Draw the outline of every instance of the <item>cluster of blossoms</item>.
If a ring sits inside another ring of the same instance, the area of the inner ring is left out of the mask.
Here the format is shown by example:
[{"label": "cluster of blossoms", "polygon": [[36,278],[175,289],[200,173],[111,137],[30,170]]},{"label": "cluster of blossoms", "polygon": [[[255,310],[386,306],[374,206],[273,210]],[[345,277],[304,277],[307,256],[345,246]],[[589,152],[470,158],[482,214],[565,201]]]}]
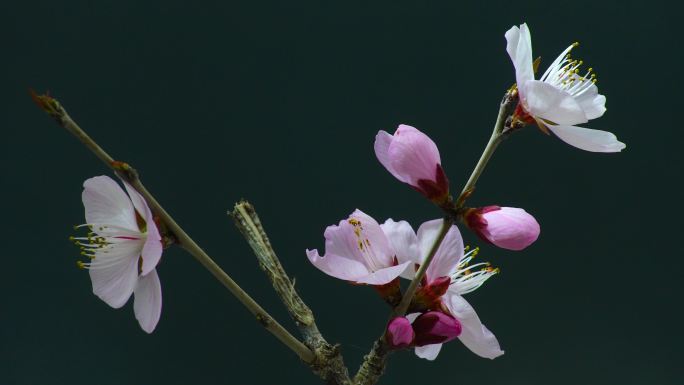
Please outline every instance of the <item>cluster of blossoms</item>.
[{"label": "cluster of blossoms", "polygon": [[[393,319],[388,326],[387,341],[393,348],[416,347],[416,355],[432,360],[437,356],[442,344],[457,337],[475,353],[484,357],[493,358],[503,353],[495,337],[480,321],[478,316],[462,295],[474,290],[499,271],[490,267],[488,263],[470,263],[477,253],[477,248],[465,254],[463,240],[457,226],[451,226],[436,252],[410,306],[408,316]],[[381,225],[374,219],[357,209],[349,217],[325,229],[325,255],[321,257],[317,250],[307,250],[308,259],[318,268],[330,276],[359,284],[374,285],[382,295],[388,293],[393,303],[394,290],[387,293],[386,288],[389,284],[397,288],[399,278],[413,279],[416,271],[428,254],[440,231],[443,222],[439,219],[425,222],[415,232],[407,221],[394,222],[391,218]]]},{"label": "cluster of blossoms", "polygon": [[[306,254],[313,265],[330,276],[354,283],[373,286],[391,306],[396,307],[402,300],[401,279],[414,280],[421,266],[426,266],[406,311],[390,320],[383,338],[390,349],[414,348],[419,358],[435,359],[444,343],[457,339],[477,355],[492,359],[503,354],[496,337],[483,325],[475,311],[462,296],[478,288],[499,271],[485,262],[473,263],[478,250],[465,247],[461,234],[456,226],[441,219],[426,221],[416,231],[405,221],[387,220],[382,224],[360,210],[355,210],[350,216],[325,230],[325,252],[322,257],[317,250],[306,250]],[[161,288],[156,269],[163,251],[162,237],[152,212],[142,196],[123,180],[125,191],[110,177],[100,176],[86,180],[82,196],[87,224],[76,226],[89,229],[85,237],[71,237],[89,260],[78,265],[89,270],[94,294],[113,308],[121,308],[133,294],[135,315],[144,331],[151,333],[159,321],[162,304]],[[539,80],[535,80],[536,64],[533,60],[529,28],[524,24],[506,31],[507,51],[515,66],[516,84],[509,93],[519,102],[509,120],[509,131],[534,123],[541,129],[580,149],[598,152],[617,152],[625,147],[612,133],[575,126],[603,116],[606,97],[598,93],[592,68],[583,75],[578,73],[582,62],[570,58],[571,45],[552,63]],[[480,207],[462,207],[460,198],[455,204],[449,192],[449,184],[437,146],[426,134],[409,125],[400,125],[393,134],[380,130],[375,139],[374,149],[379,162],[398,180],[411,186],[474,232],[483,241],[508,250],[523,250],[537,240],[541,229],[534,217],[522,209],[495,205]]]},{"label": "cluster of blossoms", "polygon": [[[419,282],[406,314],[395,317],[389,321],[384,338],[389,349],[415,348],[417,356],[431,360],[435,359],[443,344],[457,338],[478,356],[493,359],[503,354],[496,337],[483,325],[475,311],[462,296],[476,289],[499,271],[486,262],[472,263],[478,249],[468,251],[456,226],[452,224],[440,242],[437,238],[445,221],[438,219],[422,223],[416,234],[408,222],[389,219],[381,225],[374,219],[357,209],[347,218],[325,230],[325,255],[321,256],[317,250],[307,250],[307,255],[312,264],[328,275],[358,284],[373,285],[390,305],[396,306],[402,298],[400,278],[414,280],[417,271],[432,252],[432,259]],[[510,131],[535,122],[543,132],[554,134],[567,143],[584,150],[598,152],[617,152],[625,147],[612,133],[574,126],[602,116],[605,111],[605,97],[599,94],[591,68],[583,77],[577,73],[582,62],[570,58],[569,53],[576,44],[571,45],[551,65],[538,81],[534,79],[535,65],[532,60],[531,41],[528,27],[524,24],[519,27],[513,27],[506,33],[507,49],[516,69],[516,85],[510,92],[519,101],[509,120]],[[378,160],[398,180],[409,185],[446,211],[448,215],[454,215],[485,242],[510,250],[522,250],[537,240],[541,229],[535,218],[522,209],[493,205],[476,208],[461,207],[458,202],[454,204],[449,193],[449,184],[437,146],[426,134],[409,125],[400,125],[393,135],[382,130],[377,134],[374,147]]]}]

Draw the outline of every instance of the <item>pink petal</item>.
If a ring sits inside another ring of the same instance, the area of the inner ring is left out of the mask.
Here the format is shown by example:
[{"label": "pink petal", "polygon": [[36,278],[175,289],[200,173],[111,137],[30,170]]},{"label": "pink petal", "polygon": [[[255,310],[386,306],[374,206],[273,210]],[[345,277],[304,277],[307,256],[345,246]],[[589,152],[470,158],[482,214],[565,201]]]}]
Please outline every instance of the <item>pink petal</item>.
[{"label": "pink petal", "polygon": [[[426,272],[428,281],[432,280],[445,276],[449,276],[456,271],[457,265],[463,255],[464,244],[460,232],[456,226],[452,225],[437,251],[431,263]],[[427,257],[440,231],[443,223],[443,219],[436,219],[422,224],[418,230],[417,235],[419,243],[419,248],[421,257],[421,261]]]},{"label": "pink petal", "polygon": [[134,292],[134,313],[141,327],[145,332],[149,333],[153,332],[160,318],[162,306],[162,297],[160,281],[157,273],[154,269],[148,274],[140,277]]},{"label": "pink petal", "polygon": [[448,342],[459,336],[462,328],[460,322],[455,318],[440,311],[430,311],[419,316],[412,324],[415,334],[415,346],[421,346],[439,344]]},{"label": "pink petal", "polygon": [[624,143],[620,142],[613,133],[606,131],[590,129],[582,127],[559,125],[548,125],[547,127],[559,138],[568,144],[586,151],[595,152],[619,152],[627,146]]},{"label": "pink petal", "polygon": [[388,283],[398,276],[409,263],[397,266],[394,262],[395,253],[380,225],[371,217],[359,210],[355,210],[348,219],[340,221],[338,225],[329,226],[325,231],[324,235],[326,240],[325,251],[325,256],[321,257],[317,250],[307,251],[307,256],[313,264],[327,274],[342,279],[363,283],[378,285]]},{"label": "pink petal", "polygon": [[527,247],[537,240],[540,233],[540,226],[534,217],[526,212],[524,209],[507,207],[501,207],[500,209],[485,212],[482,216],[485,220],[486,226],[477,233],[482,236],[487,240],[497,246],[506,249],[518,251]]},{"label": "pink petal", "polygon": [[393,259],[395,254],[379,224],[371,217],[357,209],[347,219],[340,221],[337,226],[329,226],[324,233],[326,240],[326,252],[358,261],[364,264],[369,272],[393,265]]},{"label": "pink petal", "polygon": [[160,260],[163,250],[162,239],[150,208],[142,196],[131,186],[125,181],[123,181],[125,187],[135,208],[146,222],[146,241],[142,250],[142,269],[141,274],[146,275],[156,267]]},{"label": "pink petal", "polygon": [[[389,218],[381,227],[388,239],[391,246],[394,250],[399,263],[411,262],[413,264],[421,262],[418,246],[418,239],[414,231],[408,222],[404,221],[396,222]],[[415,272],[413,268],[407,268],[401,276],[410,280],[415,276]]]},{"label": "pink petal", "polygon": [[127,302],[134,290],[138,277],[138,258],[142,245],[141,241],[137,240],[133,240],[125,242],[117,243],[108,248],[105,252],[99,252],[91,262],[89,273],[92,283],[93,293],[113,308],[120,308]]},{"label": "pink petal", "polygon": [[413,266],[412,262],[409,261],[398,265],[385,268],[376,271],[364,276],[356,278],[356,283],[360,283],[372,285],[383,285],[388,283],[392,281],[403,273],[408,268]]},{"label": "pink petal", "polygon": [[307,248],[306,253],[308,258],[313,265],[325,273],[333,277],[344,280],[356,282],[359,277],[367,276],[370,273],[363,263],[344,256],[340,256],[326,252],[326,256],[320,256],[317,250],[308,250]]},{"label": "pink petal", "polygon": [[139,232],[135,216],[134,208],[128,196],[114,180],[107,176],[99,176],[88,179],[84,183],[84,189],[82,194],[82,198],[85,209],[86,222],[90,224],[104,224],[118,226],[129,230],[133,232]]},{"label": "pink petal", "polygon": [[414,337],[414,332],[410,321],[404,317],[396,317],[389,322],[386,330],[385,337],[387,343],[391,349],[401,349],[410,346]]},{"label": "pink petal", "polygon": [[376,136],[376,139],[374,144],[374,148],[376,156],[382,165],[396,178],[402,182],[407,183],[409,182],[405,175],[401,175],[396,173],[393,168],[391,162],[389,155],[389,149],[394,137],[385,131],[380,130]]},{"label": "pink petal", "polygon": [[561,90],[550,84],[535,80],[531,80],[519,85],[522,100],[526,110],[533,116],[553,122],[555,124],[566,124],[571,125],[583,123],[588,121],[582,108],[571,94],[565,91]]},{"label": "pink petal", "polygon": [[506,49],[514,65],[516,72],[516,82],[519,86],[526,81],[534,79],[533,66],[533,58],[532,53],[531,36],[526,23],[522,23],[520,27],[514,26],[509,29],[505,35],[507,41],[507,45]]},{"label": "pink petal", "polygon": [[393,140],[388,148],[387,157],[390,163],[394,175],[399,175],[397,178],[418,188],[420,180],[427,180],[437,182],[436,178],[437,166],[441,164],[439,152],[435,143],[425,134],[413,127],[406,125],[400,125],[394,135]]},{"label": "pink petal", "polygon": [[482,357],[493,359],[503,354],[499,344],[496,338],[481,322],[475,311],[465,299],[458,295],[450,295],[445,302],[450,311],[460,322],[462,326],[462,331],[459,338],[463,344],[476,354]]}]

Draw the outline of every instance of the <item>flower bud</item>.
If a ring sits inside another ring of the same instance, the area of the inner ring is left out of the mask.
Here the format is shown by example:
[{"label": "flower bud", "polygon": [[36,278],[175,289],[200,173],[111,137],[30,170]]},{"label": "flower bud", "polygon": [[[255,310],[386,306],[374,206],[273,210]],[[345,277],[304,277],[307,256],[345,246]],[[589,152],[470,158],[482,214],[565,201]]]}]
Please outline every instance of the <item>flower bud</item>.
[{"label": "flower bud", "polygon": [[441,204],[447,201],[449,191],[447,178],[442,168],[439,152],[435,143],[425,134],[413,127],[406,125],[400,125],[393,135],[383,131],[378,132],[374,146],[377,158],[386,169],[399,180],[410,185],[415,189],[437,204]]},{"label": "flower bud", "polygon": [[535,218],[522,209],[518,208],[490,206],[474,209],[469,209],[465,215],[465,223],[472,230],[482,239],[499,247],[506,249],[518,251],[525,248],[537,240],[540,232],[540,227]]},{"label": "flower bud", "polygon": [[386,342],[391,349],[402,349],[411,346],[415,335],[410,321],[404,317],[395,317],[388,324],[385,336]]},{"label": "flower bud", "polygon": [[441,343],[445,343],[454,339],[460,335],[462,330],[461,323],[455,318],[442,312],[436,311],[430,311],[419,316],[413,323],[413,329],[415,333],[414,346],[422,346]]},{"label": "flower bud", "polygon": [[425,281],[420,289],[416,293],[412,301],[409,309],[412,311],[419,311],[419,312],[436,309],[441,307],[442,300],[441,299],[443,295],[447,292],[451,283],[451,277],[443,276],[444,277],[439,277],[428,283]]}]

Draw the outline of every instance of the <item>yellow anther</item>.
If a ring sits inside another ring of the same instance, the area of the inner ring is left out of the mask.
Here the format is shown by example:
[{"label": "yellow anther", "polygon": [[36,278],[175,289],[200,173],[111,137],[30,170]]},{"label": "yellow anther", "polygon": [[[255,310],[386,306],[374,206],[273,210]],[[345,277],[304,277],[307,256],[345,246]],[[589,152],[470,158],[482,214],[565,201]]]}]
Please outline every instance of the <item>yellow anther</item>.
[{"label": "yellow anther", "polygon": [[573,48],[579,46],[580,43],[578,42],[574,42],[572,45]]},{"label": "yellow anther", "polygon": [[78,268],[83,269],[85,269],[85,264],[81,261],[77,261],[76,263],[78,267]]}]

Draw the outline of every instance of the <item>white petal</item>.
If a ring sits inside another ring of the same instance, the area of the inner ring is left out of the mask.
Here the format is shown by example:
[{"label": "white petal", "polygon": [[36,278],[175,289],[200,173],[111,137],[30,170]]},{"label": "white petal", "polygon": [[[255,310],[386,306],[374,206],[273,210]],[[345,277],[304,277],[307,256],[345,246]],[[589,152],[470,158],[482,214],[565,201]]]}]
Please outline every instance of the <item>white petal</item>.
[{"label": "white petal", "polygon": [[441,349],[442,344],[433,344],[431,345],[427,345],[420,347],[415,347],[415,353],[418,357],[433,361],[438,355]]},{"label": "white petal", "polygon": [[559,125],[548,125],[547,127],[558,137],[565,142],[575,147],[592,152],[618,152],[625,148],[625,144],[619,141],[613,133],[605,131],[573,126]]},{"label": "white petal", "polygon": [[507,45],[506,49],[514,65],[516,72],[516,81],[519,86],[526,81],[534,79],[532,52],[531,38],[529,30],[525,22],[520,27],[514,26],[506,32],[505,36],[507,41]]},{"label": "white petal", "polygon": [[162,297],[160,281],[156,270],[152,270],[149,274],[140,277],[134,292],[134,313],[141,327],[145,332],[150,333],[154,330],[160,318],[162,306]]},{"label": "white petal", "polygon": [[564,124],[571,125],[583,123],[588,121],[582,108],[572,95],[549,84],[539,81],[534,80],[525,82],[521,87],[521,98],[523,98],[523,104],[527,111],[533,116],[547,120],[557,124]]},{"label": "white petal", "polygon": [[405,316],[409,321],[409,322],[413,323],[417,317],[421,315],[423,313],[410,313]]},{"label": "white petal", "polygon": [[135,288],[138,275],[138,258],[142,246],[140,241],[132,241],[114,244],[104,252],[97,252],[95,258],[91,262],[89,273],[92,283],[93,293],[113,308],[119,308],[125,304]]},{"label": "white petal", "polygon": [[598,118],[604,114],[606,110],[605,106],[606,98],[604,95],[598,94],[598,87],[593,83],[588,89],[574,97],[584,111],[587,119],[590,120]]},{"label": "white petal", "polygon": [[476,354],[482,357],[493,359],[503,354],[499,344],[495,336],[481,322],[475,311],[465,299],[458,295],[451,295],[448,293],[446,303],[452,314],[461,324],[462,328],[462,332],[459,338],[463,344]]},{"label": "white petal", "polygon": [[[427,277],[430,281],[443,276],[449,276],[456,271],[459,262],[463,255],[464,245],[460,232],[456,226],[452,225],[441,244],[434,257],[426,273]],[[421,257],[421,261],[427,257],[442,227],[443,219],[436,219],[422,224],[418,230],[417,235]]]},{"label": "white petal", "polygon": [[122,180],[126,191],[128,194],[133,205],[135,209],[142,218],[146,220],[146,213],[150,210],[146,202],[142,196],[126,181]]},{"label": "white petal", "polygon": [[135,232],[139,232],[135,216],[134,208],[128,196],[114,180],[107,176],[98,176],[89,179],[84,182],[84,189],[82,194],[82,198],[85,209],[86,222],[92,224],[104,224],[118,226]]},{"label": "white petal", "polygon": [[125,187],[135,208],[140,216],[142,216],[146,223],[146,241],[141,254],[143,262],[141,274],[146,275],[157,266],[161,257],[163,251],[163,247],[160,234],[152,213],[148,205],[142,196],[129,184],[125,181],[123,181]]},{"label": "white petal", "polygon": [[[413,264],[421,262],[418,246],[418,239],[414,231],[408,222],[404,221],[396,222],[389,218],[381,227],[394,251],[399,263],[404,263],[409,261]],[[412,279],[415,275],[415,271],[412,267],[407,269],[402,274],[403,278]]]}]

